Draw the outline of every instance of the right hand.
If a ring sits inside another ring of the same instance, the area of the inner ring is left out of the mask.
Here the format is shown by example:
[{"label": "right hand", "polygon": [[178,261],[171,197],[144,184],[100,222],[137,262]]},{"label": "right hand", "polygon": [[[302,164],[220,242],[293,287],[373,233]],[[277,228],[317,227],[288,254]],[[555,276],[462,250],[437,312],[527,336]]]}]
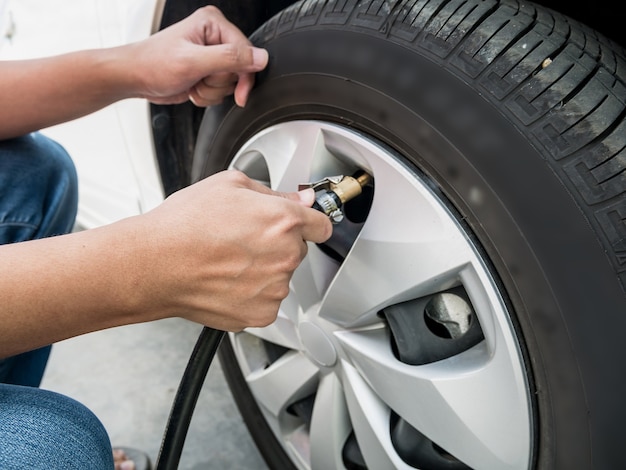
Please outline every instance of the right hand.
[{"label": "right hand", "polygon": [[315,197],[312,189],[296,193],[278,193],[236,171],[225,171],[207,178],[172,195],[160,206],[143,216],[146,242],[144,248],[149,250],[146,283],[148,290],[144,293],[156,309],[168,309],[168,316],[179,316],[215,328],[230,331],[238,331],[244,328],[266,326],[275,320],[280,304],[289,292],[289,282],[293,273],[307,253],[307,241],[322,243],[332,235],[332,225],[325,215],[311,208]]}]

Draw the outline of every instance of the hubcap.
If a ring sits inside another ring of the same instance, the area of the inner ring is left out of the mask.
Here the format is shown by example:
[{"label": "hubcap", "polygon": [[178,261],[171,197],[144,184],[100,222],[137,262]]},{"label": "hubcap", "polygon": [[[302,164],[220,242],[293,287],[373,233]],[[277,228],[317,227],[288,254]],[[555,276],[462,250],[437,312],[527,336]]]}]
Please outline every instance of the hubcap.
[{"label": "hubcap", "polygon": [[323,245],[310,244],[308,255],[292,277],[290,295],[283,302],[276,321],[268,327],[229,335],[245,378],[269,426],[296,466],[303,469],[352,468],[438,468],[444,460],[449,468],[528,469],[532,452],[531,406],[523,358],[502,294],[477,248],[447,202],[432,190],[433,184],[392,151],[364,135],[336,125],[314,121],[296,121],[275,125],[250,138],[230,165],[278,191],[295,191],[298,184],[364,169],[375,182],[369,193],[346,205],[346,218],[334,227],[333,238]]},{"label": "hubcap", "polygon": [[337,354],[333,344],[322,328],[308,321],[304,321],[299,324],[300,341],[305,351],[311,359],[321,366],[329,367],[335,365],[337,358]]}]

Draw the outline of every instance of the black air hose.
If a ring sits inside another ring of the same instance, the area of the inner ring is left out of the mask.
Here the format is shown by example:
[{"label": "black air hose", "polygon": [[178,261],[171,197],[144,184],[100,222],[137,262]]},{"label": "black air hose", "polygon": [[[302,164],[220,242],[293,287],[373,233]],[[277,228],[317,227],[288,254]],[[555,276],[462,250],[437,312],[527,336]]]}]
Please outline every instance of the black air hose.
[{"label": "black air hose", "polygon": [[173,403],[166,427],[156,465],[156,470],[177,470],[186,437],[197,401],[200,392],[215,354],[225,333],[220,330],[204,327],[197,341],[182,378]]}]

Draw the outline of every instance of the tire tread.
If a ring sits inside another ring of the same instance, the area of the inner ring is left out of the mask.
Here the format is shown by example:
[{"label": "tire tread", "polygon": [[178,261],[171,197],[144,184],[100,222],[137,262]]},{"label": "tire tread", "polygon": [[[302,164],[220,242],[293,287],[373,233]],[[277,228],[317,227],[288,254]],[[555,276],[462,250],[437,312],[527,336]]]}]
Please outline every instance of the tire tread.
[{"label": "tire tread", "polygon": [[575,198],[588,221],[595,230],[626,291],[626,56],[623,48],[582,24],[541,6],[516,0],[303,0],[286,9],[269,22],[258,33],[265,39],[311,28],[349,29],[362,34],[378,35],[404,47],[411,48],[442,64],[478,89],[531,139]]}]

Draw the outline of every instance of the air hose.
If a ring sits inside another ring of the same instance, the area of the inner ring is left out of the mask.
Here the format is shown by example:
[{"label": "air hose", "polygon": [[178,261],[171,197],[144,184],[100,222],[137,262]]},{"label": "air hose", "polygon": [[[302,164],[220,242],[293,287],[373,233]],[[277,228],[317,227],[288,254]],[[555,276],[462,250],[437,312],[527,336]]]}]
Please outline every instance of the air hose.
[{"label": "air hose", "polygon": [[[209,367],[226,332],[204,326],[193,350],[178,388],[169,416],[156,464],[155,470],[176,470],[178,466],[197,400],[204,383]],[[343,205],[348,201],[360,195],[364,186],[371,183],[371,176],[365,172],[359,171],[353,176],[341,176],[327,177],[317,182],[300,185],[298,189],[313,188],[317,194],[313,207],[328,216],[333,223],[339,223],[343,218]]]},{"label": "air hose", "polygon": [[177,470],[186,437],[198,397],[213,359],[225,332],[220,330],[204,327],[201,332],[191,355],[180,383],[169,416],[156,465],[156,470]]}]

